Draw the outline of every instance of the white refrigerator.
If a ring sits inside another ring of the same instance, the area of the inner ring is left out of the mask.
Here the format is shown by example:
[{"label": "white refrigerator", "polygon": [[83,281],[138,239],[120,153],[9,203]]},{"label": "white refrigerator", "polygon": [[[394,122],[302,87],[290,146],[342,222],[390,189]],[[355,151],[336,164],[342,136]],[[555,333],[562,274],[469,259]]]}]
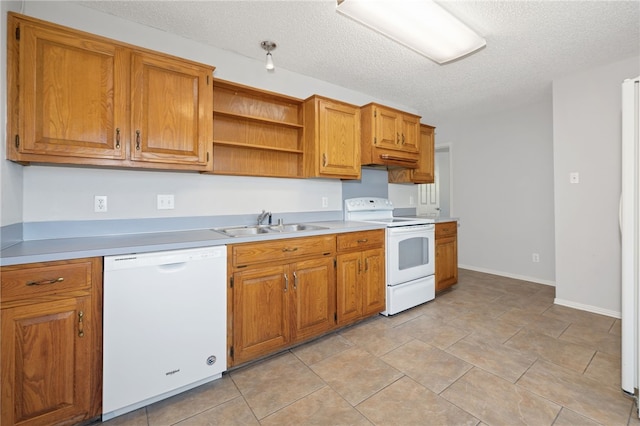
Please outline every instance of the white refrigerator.
[{"label": "white refrigerator", "polygon": [[640,301],[639,279],[640,273],[640,139],[640,77],[625,80],[622,85],[622,190],[620,206],[621,250],[621,276],[622,282],[621,295],[622,337],[621,360],[621,384],[623,391],[637,398],[637,392],[640,380],[640,369],[638,362],[640,351],[640,318],[638,312]]}]

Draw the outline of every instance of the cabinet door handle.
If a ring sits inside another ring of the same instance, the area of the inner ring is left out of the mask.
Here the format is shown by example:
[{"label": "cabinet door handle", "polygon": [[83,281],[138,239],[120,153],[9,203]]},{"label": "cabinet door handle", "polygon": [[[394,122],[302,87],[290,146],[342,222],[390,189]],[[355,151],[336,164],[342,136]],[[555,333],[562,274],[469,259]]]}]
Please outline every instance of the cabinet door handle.
[{"label": "cabinet door handle", "polygon": [[327,157],[326,153],[323,153],[323,167],[326,167],[327,165]]},{"label": "cabinet door handle", "polygon": [[285,282],[284,292],[287,292],[288,288],[288,280],[289,282],[287,274],[284,274],[284,278]]},{"label": "cabinet door handle", "polygon": [[402,135],[402,143],[404,146],[405,142],[405,137],[403,133]]},{"label": "cabinet door handle", "polygon": [[401,134],[397,133],[397,140],[396,144],[400,143],[400,135]]},{"label": "cabinet door handle", "polygon": [[297,290],[298,278],[297,274],[295,273],[297,272],[293,272],[294,282],[294,290]]},{"label": "cabinet door handle", "polygon": [[118,128],[116,128],[116,146],[115,144],[116,149],[120,149],[120,129]]},{"label": "cabinet door handle", "polygon": [[362,272],[361,261],[362,260],[358,260],[358,273],[361,273]]},{"label": "cabinet door handle", "polygon": [[29,286],[47,285],[61,282],[65,281],[63,277],[57,277],[59,278],[50,279],[46,279],[39,281],[27,282],[26,285]]},{"label": "cabinet door handle", "polygon": [[84,337],[84,325],[83,323],[84,315],[83,311],[79,311],[78,316],[78,336],[80,337]]},{"label": "cabinet door handle", "polygon": [[140,130],[136,130],[136,150],[140,150]]},{"label": "cabinet door handle", "polygon": [[369,268],[368,265],[369,261],[368,263],[368,259],[365,259],[365,272],[367,272]]},{"label": "cabinet door handle", "polygon": [[357,243],[364,243],[368,242],[368,239],[361,239],[357,240]]},{"label": "cabinet door handle", "polygon": [[292,248],[283,248],[282,251],[285,252],[294,252],[298,250],[298,248],[296,247]]}]

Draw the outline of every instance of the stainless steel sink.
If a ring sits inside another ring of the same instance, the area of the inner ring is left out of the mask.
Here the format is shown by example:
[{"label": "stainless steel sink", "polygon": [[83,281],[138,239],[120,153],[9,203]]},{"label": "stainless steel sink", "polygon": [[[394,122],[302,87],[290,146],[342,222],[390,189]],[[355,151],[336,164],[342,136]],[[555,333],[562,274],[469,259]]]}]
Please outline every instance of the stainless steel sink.
[{"label": "stainless steel sink", "polygon": [[225,234],[234,237],[259,235],[283,233],[293,233],[297,232],[327,229],[326,227],[306,224],[284,224],[280,225],[255,225],[239,226],[216,228],[214,230]]}]

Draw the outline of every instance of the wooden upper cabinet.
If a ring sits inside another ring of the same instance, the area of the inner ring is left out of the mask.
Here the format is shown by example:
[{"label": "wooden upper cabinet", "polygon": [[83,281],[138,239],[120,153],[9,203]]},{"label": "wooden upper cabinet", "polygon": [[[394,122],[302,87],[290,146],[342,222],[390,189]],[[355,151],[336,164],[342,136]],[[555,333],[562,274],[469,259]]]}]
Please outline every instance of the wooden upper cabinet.
[{"label": "wooden upper cabinet", "polygon": [[163,56],[149,53],[135,52],[132,57],[132,94],[131,98],[132,120],[131,136],[133,143],[131,160],[178,164],[191,164],[207,166],[207,149],[212,140],[213,126],[211,113],[213,109],[213,95],[211,83],[212,68],[169,58]]},{"label": "wooden upper cabinet", "polygon": [[418,146],[419,142],[420,117],[375,103],[371,103],[361,107],[361,165],[385,165],[391,167],[415,168],[418,166],[419,156]]},{"label": "wooden upper cabinet", "polygon": [[406,183],[427,184],[434,183],[435,179],[434,164],[434,140],[435,128],[432,126],[420,124],[419,153],[419,158],[418,167],[414,169],[409,169],[397,168],[389,170],[389,183]]},{"label": "wooden upper cabinet", "polygon": [[212,67],[148,51],[104,38],[20,15],[10,13],[8,20],[8,130],[7,159],[24,163],[32,162],[191,170],[206,170],[211,167],[206,155],[211,150],[213,95],[211,87]]},{"label": "wooden upper cabinet", "polygon": [[307,99],[304,104],[305,118],[305,176],[347,179],[359,179],[361,171],[360,162],[360,109],[356,106],[315,95]]}]

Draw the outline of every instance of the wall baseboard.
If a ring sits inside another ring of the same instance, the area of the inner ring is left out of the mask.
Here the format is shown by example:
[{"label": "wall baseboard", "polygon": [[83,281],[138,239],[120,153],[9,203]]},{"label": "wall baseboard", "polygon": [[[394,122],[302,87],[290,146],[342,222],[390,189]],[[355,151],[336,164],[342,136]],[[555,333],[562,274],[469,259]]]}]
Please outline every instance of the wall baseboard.
[{"label": "wall baseboard", "polygon": [[593,313],[615,318],[620,320],[621,316],[621,312],[613,311],[589,305],[574,302],[561,299],[555,298],[553,303],[555,304],[572,308]]},{"label": "wall baseboard", "polygon": [[473,266],[459,264],[458,267],[462,269],[466,269],[490,274],[497,275],[520,280],[532,282],[536,283],[555,287],[555,281],[543,280],[538,278],[520,275],[508,273],[502,271],[498,271],[485,268],[481,268]]}]

